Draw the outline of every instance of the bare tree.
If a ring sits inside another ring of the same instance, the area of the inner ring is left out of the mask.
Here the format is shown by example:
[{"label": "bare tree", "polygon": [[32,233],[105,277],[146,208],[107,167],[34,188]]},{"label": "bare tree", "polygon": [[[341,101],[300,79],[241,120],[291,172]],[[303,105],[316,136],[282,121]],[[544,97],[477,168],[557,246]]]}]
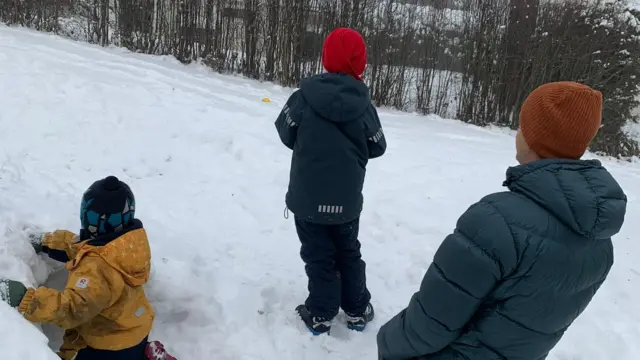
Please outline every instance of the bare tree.
[{"label": "bare tree", "polygon": [[580,81],[602,91],[605,97],[603,126],[593,145],[593,150],[621,156],[640,155],[637,143],[627,137],[622,129],[628,120],[635,120],[632,112],[638,105],[640,66],[640,23],[638,12],[626,8],[625,1],[583,0],[218,0],[0,0],[0,21],[68,35],[78,33],[66,27],[81,24],[84,40],[103,45],[117,45],[141,53],[171,55],[185,63],[201,61],[217,72],[243,74],[254,79],[274,81],[286,86],[297,86],[301,79],[322,71],[321,53],[324,36],[337,27],[351,27],[361,31],[368,44],[369,59],[364,78],[370,88],[372,100],[378,105],[454,117],[466,122],[482,126],[492,124],[518,128],[521,103],[534,88],[545,82],[563,80]]}]

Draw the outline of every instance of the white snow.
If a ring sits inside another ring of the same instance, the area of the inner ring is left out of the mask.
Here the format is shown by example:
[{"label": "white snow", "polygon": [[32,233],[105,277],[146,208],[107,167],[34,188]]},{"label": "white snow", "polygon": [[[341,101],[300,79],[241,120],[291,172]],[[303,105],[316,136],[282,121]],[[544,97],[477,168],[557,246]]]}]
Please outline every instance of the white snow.
[{"label": "white snow", "polygon": [[[162,340],[179,359],[256,360],[376,359],[375,336],[379,327],[409,302],[442,239],[451,231],[459,215],[471,204],[490,192],[500,191],[506,167],[514,164],[513,133],[465,125],[455,121],[380,110],[389,144],[388,154],[369,164],[361,237],[377,319],[363,334],[351,332],[337,324],[331,336],[312,337],[297,320],[293,310],[306,296],[306,282],[293,222],[282,217],[291,154],[280,142],[272,124],[291,90],[234,77],[216,75],[199,66],[184,67],[175,60],[134,54],[118,49],[96,47],[22,29],[0,27],[0,276],[25,281],[29,285],[42,284],[53,268],[31,252],[22,228],[30,224],[46,229],[78,229],[79,198],[93,181],[113,173],[131,185],[137,197],[137,214],[148,228],[153,254],[152,277],[146,292],[158,312],[151,338]],[[640,352],[640,269],[635,265],[640,255],[637,195],[640,191],[639,165],[603,160],[630,197],[626,224],[616,239],[616,262],[609,278],[586,311],[569,330],[548,359],[637,359]],[[56,359],[47,348],[46,337],[6,305],[0,303],[0,345],[3,360]],[[59,332],[45,329],[55,347]],[[272,99],[271,103],[260,102],[264,96]]]}]

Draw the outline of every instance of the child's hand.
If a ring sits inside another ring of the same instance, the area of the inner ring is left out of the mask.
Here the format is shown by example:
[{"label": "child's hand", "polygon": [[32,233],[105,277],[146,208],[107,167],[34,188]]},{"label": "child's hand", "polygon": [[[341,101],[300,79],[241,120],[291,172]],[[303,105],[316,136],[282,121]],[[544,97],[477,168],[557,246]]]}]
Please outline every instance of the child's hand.
[{"label": "child's hand", "polygon": [[22,225],[22,233],[26,235],[30,243],[34,249],[37,254],[41,253],[43,251],[42,247],[42,243],[44,239],[44,232],[40,226],[28,223]]},{"label": "child's hand", "polygon": [[6,302],[8,304],[12,307],[17,308],[20,304],[27,291],[26,287],[21,283],[16,281],[8,280],[0,280],[0,301]]},{"label": "child's hand", "polygon": [[30,244],[31,244],[37,254],[42,253],[43,249],[43,245],[42,244],[44,237],[44,233],[29,233],[28,235]]}]

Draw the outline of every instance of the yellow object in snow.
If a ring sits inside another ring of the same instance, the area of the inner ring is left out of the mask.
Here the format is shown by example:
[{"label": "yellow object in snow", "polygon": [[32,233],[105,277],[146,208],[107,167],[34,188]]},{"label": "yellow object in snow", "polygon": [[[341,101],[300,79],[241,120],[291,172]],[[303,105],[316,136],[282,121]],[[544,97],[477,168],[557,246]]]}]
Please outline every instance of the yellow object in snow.
[{"label": "yellow object in snow", "polygon": [[270,99],[265,97],[265,98],[262,99],[262,102],[269,103],[272,101]]}]

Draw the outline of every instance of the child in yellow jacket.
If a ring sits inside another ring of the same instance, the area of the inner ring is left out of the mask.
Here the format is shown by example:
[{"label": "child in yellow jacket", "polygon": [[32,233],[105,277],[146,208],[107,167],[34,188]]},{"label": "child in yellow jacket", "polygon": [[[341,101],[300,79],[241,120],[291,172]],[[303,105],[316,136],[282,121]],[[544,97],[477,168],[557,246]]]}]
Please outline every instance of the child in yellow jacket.
[{"label": "child in yellow jacket", "polygon": [[54,259],[65,263],[70,275],[67,284],[62,292],[43,287],[27,289],[20,283],[13,281],[0,281],[0,299],[19,309],[30,322],[52,324],[66,330],[63,345],[58,354],[62,360],[133,360],[162,358],[164,351],[160,343],[147,343],[155,313],[145,295],[143,286],[149,280],[151,255],[148,239],[141,221],[135,218],[135,199],[129,187],[115,177],[110,176],[93,184],[83,195],[81,206],[81,230],[79,236],[66,230],[32,236],[32,243],[37,252],[44,252]]}]

